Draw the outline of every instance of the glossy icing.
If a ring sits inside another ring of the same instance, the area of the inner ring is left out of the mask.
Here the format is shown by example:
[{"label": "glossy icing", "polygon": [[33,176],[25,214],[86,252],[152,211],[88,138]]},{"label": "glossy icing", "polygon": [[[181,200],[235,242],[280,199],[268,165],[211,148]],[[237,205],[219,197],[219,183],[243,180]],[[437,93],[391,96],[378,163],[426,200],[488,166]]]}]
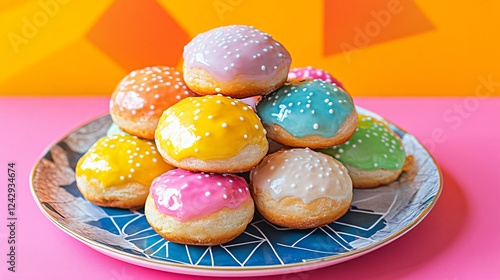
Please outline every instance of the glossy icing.
[{"label": "glossy icing", "polygon": [[185,65],[188,67],[204,69],[217,79],[226,82],[235,80],[246,81],[257,81],[270,75],[274,75],[283,65],[289,66],[291,62],[291,57],[287,50],[278,42],[273,39],[271,35],[258,30],[251,26],[237,25],[233,25],[216,28],[199,34],[190,42],[185,46],[183,56]]},{"label": "glossy icing", "polygon": [[165,173],[153,180],[150,191],[154,198],[155,203],[159,211],[180,221],[184,221],[212,214],[226,207],[233,209],[239,208],[241,204],[251,199],[247,183],[243,178],[235,175],[225,174],[203,173],[192,172],[179,169],[175,169]]},{"label": "glossy icing", "polygon": [[76,167],[76,175],[97,179],[105,187],[114,186],[134,182],[149,186],[155,177],[174,168],[165,162],[157,151],[153,141],[145,140],[139,138],[135,136],[115,134],[111,136],[105,136],[99,139],[79,160]]},{"label": "glossy icing", "polygon": [[157,143],[173,158],[178,161],[186,158],[193,157],[203,160],[227,159],[236,156],[246,145],[259,145],[263,149],[267,147],[266,133],[258,117],[250,106],[241,101],[220,95],[196,97],[187,98],[166,110],[160,119],[158,127],[155,134]]},{"label": "glossy icing", "polygon": [[330,73],[323,69],[315,68],[311,66],[295,68],[290,69],[288,76],[288,80],[295,79],[318,79],[330,83],[334,84],[346,91],[345,88],[340,81],[334,78]]},{"label": "glossy icing", "polygon": [[393,133],[384,123],[368,116],[358,115],[358,127],[348,142],[326,149],[319,149],[317,150],[332,156],[346,165],[365,170],[372,170],[383,169],[394,170],[401,169],[405,161],[405,152],[400,138]]},{"label": "glossy icing", "polygon": [[332,84],[319,80],[298,80],[287,84],[271,94],[264,96],[257,106],[257,112],[263,123],[267,125],[272,125],[276,124],[282,127],[295,137],[304,137],[310,135],[318,135],[324,137],[333,137],[349,115],[355,110],[352,100],[348,94],[340,88]]},{"label": "glossy icing", "polygon": [[160,66],[155,66],[133,71],[124,78],[117,87],[112,96],[110,102],[110,112],[113,114],[119,114],[124,117],[132,119],[139,118],[146,120],[153,117],[159,118],[164,110],[184,98],[197,95],[188,88],[185,84],[181,73],[172,67]]},{"label": "glossy icing", "polygon": [[295,149],[282,150],[266,156],[260,164],[250,172],[250,178],[253,188],[264,191],[268,191],[273,198],[278,201],[285,197],[299,197],[304,203],[308,203],[316,199],[324,197],[336,200],[342,200],[352,197],[352,183],[346,168],[338,161],[327,155],[305,148],[293,148]]}]

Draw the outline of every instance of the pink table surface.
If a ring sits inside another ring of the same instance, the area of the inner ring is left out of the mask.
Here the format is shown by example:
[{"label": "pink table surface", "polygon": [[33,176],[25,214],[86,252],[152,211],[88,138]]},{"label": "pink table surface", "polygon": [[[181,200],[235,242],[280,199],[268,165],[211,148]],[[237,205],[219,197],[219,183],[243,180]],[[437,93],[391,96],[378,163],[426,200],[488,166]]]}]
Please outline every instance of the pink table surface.
[{"label": "pink table surface", "polygon": [[[261,279],[500,279],[500,143],[500,99],[483,97],[422,99],[410,98],[357,98],[356,103],[387,118],[416,136],[428,147],[439,164],[444,177],[444,189],[438,202],[428,216],[417,226],[408,233],[390,244],[364,256],[336,265],[314,271],[285,275],[268,276]],[[129,264],[104,255],[81,243],[60,230],[45,217],[37,207],[30,192],[29,179],[30,171],[45,149],[72,129],[107,112],[108,98],[0,98],[0,279],[103,279],[114,280],[149,279],[203,279],[205,278],[157,271]],[[16,273],[8,272],[7,191],[7,163],[14,161],[17,166],[17,192]]]}]

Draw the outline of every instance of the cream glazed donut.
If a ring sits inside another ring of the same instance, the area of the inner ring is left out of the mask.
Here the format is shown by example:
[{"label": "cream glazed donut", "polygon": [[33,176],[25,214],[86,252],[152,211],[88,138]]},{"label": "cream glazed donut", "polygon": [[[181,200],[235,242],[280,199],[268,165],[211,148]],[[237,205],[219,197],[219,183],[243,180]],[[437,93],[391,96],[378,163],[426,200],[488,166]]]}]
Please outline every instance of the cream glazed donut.
[{"label": "cream glazed donut", "polygon": [[153,141],[141,139],[135,136],[115,134],[111,136],[105,136],[97,141],[78,161],[75,169],[77,186],[84,197],[89,201],[98,205],[106,207],[131,208],[142,208],[145,202],[149,192],[149,188],[153,179],[174,167],[164,162],[157,150]]},{"label": "cream glazed donut", "polygon": [[356,109],[350,95],[337,86],[320,80],[295,80],[263,98],[257,105],[257,112],[267,132],[270,139],[287,146],[296,147],[325,148],[346,142],[355,131],[357,124],[357,116]]},{"label": "cream glazed donut", "polygon": [[232,173],[248,171],[258,164],[268,151],[268,144],[265,131],[258,117],[251,107],[243,102],[232,98],[220,95],[204,96],[186,98],[165,111],[160,119],[156,133],[156,144],[160,153],[166,161],[173,165],[187,170],[222,173]]},{"label": "cream glazed donut", "polygon": [[350,208],[353,193],[352,182],[345,167],[341,163],[329,156],[306,148],[295,148],[291,149],[283,149],[265,157],[259,165],[251,171],[250,176],[251,191],[257,208],[261,215],[270,222],[280,226],[301,229],[318,227],[331,223],[345,214]]},{"label": "cream glazed donut", "polygon": [[295,68],[290,69],[288,76],[288,80],[299,79],[318,79],[335,85],[341,88],[346,92],[346,90],[342,83],[338,80],[333,77],[330,73],[323,69],[315,68],[311,66]]},{"label": "cream glazed donut", "polygon": [[291,62],[290,54],[281,44],[273,39],[271,35],[258,30],[251,26],[237,25],[232,25],[213,29],[198,35],[185,46],[183,55],[184,61],[184,78],[188,87],[197,93],[203,95],[222,94],[236,98],[240,98],[258,95],[264,95],[282,86],[286,80]]},{"label": "cream glazed donut", "polygon": [[184,244],[199,245],[215,245],[225,243],[235,238],[243,232],[254,216],[254,205],[246,181],[241,177],[229,174],[197,173],[180,169],[176,169],[167,172],[156,178],[152,184],[145,208],[145,215],[149,223],[158,234],[170,241]]},{"label": "cream glazed donut", "polygon": [[196,96],[185,84],[183,80],[182,74],[171,67],[159,66],[155,66],[133,71],[122,80],[113,93],[110,100],[110,113],[114,122],[124,131],[142,138],[153,140],[156,127],[159,119],[164,110],[181,100],[187,97]]}]

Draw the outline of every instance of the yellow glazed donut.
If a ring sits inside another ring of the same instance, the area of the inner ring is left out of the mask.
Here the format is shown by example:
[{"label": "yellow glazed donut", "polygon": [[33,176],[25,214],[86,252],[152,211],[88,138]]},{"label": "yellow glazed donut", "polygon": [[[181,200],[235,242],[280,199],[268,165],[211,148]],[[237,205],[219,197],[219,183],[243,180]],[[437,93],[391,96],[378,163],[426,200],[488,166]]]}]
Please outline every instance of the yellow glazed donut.
[{"label": "yellow glazed donut", "polygon": [[143,207],[149,192],[149,188],[153,179],[174,167],[164,162],[157,150],[153,141],[145,140],[139,138],[135,136],[114,134],[116,135],[106,136],[98,140],[79,160],[76,167],[76,180],[78,188],[84,197],[89,201],[101,206],[109,207],[130,208],[138,208]]},{"label": "yellow glazed donut", "polygon": [[188,170],[222,173],[230,173],[247,171],[256,166],[265,155],[268,149],[268,144],[265,131],[259,119],[250,106],[238,100],[219,95],[214,96],[190,97],[182,100],[165,111],[160,119],[155,135],[156,143],[159,151],[165,160],[172,165]]}]

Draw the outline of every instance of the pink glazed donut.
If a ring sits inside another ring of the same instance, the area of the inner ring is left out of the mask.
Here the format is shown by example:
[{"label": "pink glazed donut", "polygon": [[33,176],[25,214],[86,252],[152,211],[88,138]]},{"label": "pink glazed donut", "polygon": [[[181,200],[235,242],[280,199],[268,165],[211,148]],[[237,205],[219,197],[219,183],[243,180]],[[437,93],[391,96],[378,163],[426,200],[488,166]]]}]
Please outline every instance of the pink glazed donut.
[{"label": "pink glazed donut", "polygon": [[180,169],[176,169],[166,172],[153,180],[144,210],[146,218],[153,229],[162,237],[173,242],[192,245],[216,245],[225,243],[235,238],[243,232],[254,216],[254,204],[249,191],[247,182],[241,177],[229,174],[201,173],[193,172]]},{"label": "pink glazed donut", "polygon": [[282,86],[286,81],[291,62],[290,54],[280,43],[274,40],[272,36],[250,26],[238,25],[232,25],[213,29],[198,35],[185,46],[183,54],[184,62],[184,79],[188,87],[199,94],[204,95],[222,94],[236,98],[241,98],[259,95],[264,95]]},{"label": "pink glazed donut", "polygon": [[336,79],[329,73],[325,70],[317,68],[310,66],[306,66],[308,67],[294,68],[290,69],[288,76],[288,80],[295,79],[318,79],[329,83],[334,84],[346,91],[346,90],[340,81]]}]

